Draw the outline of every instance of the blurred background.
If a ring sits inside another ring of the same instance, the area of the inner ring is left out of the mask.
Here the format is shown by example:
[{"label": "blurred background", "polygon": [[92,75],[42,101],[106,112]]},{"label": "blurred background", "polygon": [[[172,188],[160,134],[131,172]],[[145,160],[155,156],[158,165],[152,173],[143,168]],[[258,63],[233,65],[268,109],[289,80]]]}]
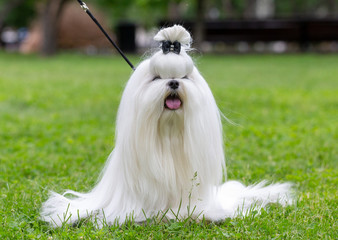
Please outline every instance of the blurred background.
[{"label": "blurred background", "polygon": [[[183,24],[192,34],[194,38],[194,46],[203,52],[224,53],[256,53],[313,52],[338,53],[338,0],[185,0],[87,0],[86,3],[94,15],[117,43],[124,52],[131,53],[143,53],[147,48],[155,46],[152,39],[156,30],[163,26],[169,26],[175,23]],[[83,11],[76,0],[0,0],[0,48],[6,51],[25,53],[39,53],[46,56],[55,54],[59,51],[79,51],[89,54],[108,54],[116,52],[89,17]]]}]

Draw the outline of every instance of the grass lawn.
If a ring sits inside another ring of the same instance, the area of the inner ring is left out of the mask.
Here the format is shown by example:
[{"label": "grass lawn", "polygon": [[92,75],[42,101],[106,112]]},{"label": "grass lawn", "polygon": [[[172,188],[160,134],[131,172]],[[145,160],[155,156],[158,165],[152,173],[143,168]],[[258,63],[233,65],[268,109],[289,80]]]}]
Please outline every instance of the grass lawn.
[{"label": "grass lawn", "polygon": [[[338,239],[337,217],[338,155],[337,151],[338,95],[338,55],[196,56],[196,62],[213,91],[220,110],[238,125],[232,125],[224,121],[225,143],[226,147],[228,179],[237,179],[248,185],[266,179],[273,182],[290,181],[294,183],[297,194],[297,205],[285,208],[274,205],[260,215],[226,220],[222,223],[192,222],[178,222],[160,223],[144,226],[131,223],[118,227],[107,227],[97,230],[88,222],[79,227],[64,226],[54,230],[38,219],[41,203],[47,198],[48,190],[61,192],[65,189],[87,191],[93,186],[107,157],[113,148],[115,118],[123,88],[131,72],[129,66],[119,57],[104,56],[92,57],[78,55],[64,54],[48,59],[32,56],[0,53],[0,239],[109,239],[113,238],[196,239],[226,238],[235,239]],[[140,58],[132,57],[132,62],[136,64]]]}]

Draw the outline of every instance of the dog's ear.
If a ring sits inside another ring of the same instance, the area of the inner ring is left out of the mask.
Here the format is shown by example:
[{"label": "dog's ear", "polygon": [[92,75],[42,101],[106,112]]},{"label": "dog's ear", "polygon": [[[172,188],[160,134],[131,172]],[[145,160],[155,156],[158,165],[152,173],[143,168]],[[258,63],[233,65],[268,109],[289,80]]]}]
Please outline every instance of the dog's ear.
[{"label": "dog's ear", "polygon": [[162,29],[155,35],[154,40],[160,42],[169,41],[173,43],[175,42],[179,42],[182,46],[183,47],[187,50],[189,49],[192,42],[192,39],[190,34],[185,28],[180,25],[174,25],[174,26]]}]

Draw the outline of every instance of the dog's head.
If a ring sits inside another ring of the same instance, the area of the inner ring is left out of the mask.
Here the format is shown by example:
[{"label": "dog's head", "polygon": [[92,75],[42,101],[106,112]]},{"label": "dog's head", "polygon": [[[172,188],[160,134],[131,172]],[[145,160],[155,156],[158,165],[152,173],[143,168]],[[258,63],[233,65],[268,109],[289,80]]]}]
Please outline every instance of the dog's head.
[{"label": "dog's head", "polygon": [[[149,58],[140,63],[131,77],[125,90],[124,97],[128,97],[128,102],[131,103],[133,97],[134,110],[138,112],[143,111],[139,114],[147,114],[146,118],[154,117],[158,118],[163,114],[168,115],[191,114],[200,110],[198,109],[208,108],[208,104],[213,103],[213,97],[207,84],[196,68],[191,58],[187,53],[190,49],[190,45],[192,41],[190,34],[182,26],[174,25],[173,27],[165,28],[159,31],[153,39],[159,42],[160,48]],[[128,108],[133,107],[129,104]]]},{"label": "dog's head", "polygon": [[163,29],[157,33],[154,39],[160,42],[162,50],[159,51],[152,56],[149,63],[149,70],[152,76],[153,86],[157,88],[164,88],[165,92],[163,98],[163,104],[164,110],[176,111],[183,108],[183,104],[186,99],[185,88],[184,83],[190,79],[194,67],[193,62],[189,55],[185,52],[190,49],[191,38],[189,33],[181,26],[175,24],[175,26]]}]

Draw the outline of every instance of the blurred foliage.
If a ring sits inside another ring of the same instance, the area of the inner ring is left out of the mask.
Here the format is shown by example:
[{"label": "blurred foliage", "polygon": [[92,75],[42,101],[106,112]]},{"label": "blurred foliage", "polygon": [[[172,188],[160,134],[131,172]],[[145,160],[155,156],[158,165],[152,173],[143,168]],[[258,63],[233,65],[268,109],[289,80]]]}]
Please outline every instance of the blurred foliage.
[{"label": "blurred foliage", "polygon": [[[1,13],[7,16],[3,20],[3,24],[8,26],[19,27],[25,27],[29,25],[29,24],[34,18],[37,12],[36,6],[37,0],[25,0],[21,1],[5,0],[0,0],[0,13]],[[5,14],[2,12],[7,10],[9,4],[13,4],[16,6],[12,8],[11,8],[9,14]]]},{"label": "blurred foliage", "polygon": [[106,12],[112,23],[116,23],[122,19],[127,21],[131,21],[137,23],[147,26],[151,26],[157,23],[157,21],[170,18],[168,8],[169,4],[174,4],[181,5],[184,10],[184,16],[186,17],[193,14],[195,4],[195,0],[185,0],[187,1],[179,0],[91,0],[92,4],[96,3]]},{"label": "blurred foliage", "polygon": [[[318,8],[328,3],[328,1],[318,0],[297,0],[287,1],[279,0],[275,0],[275,7],[276,15],[282,17],[286,17],[290,15],[290,13],[293,15],[303,16],[311,14]],[[338,4],[338,0],[333,0],[336,1]]]},{"label": "blurred foliage", "polygon": [[[196,15],[196,10],[197,0],[133,0],[90,0],[93,4],[98,3],[110,18],[113,24],[122,19],[127,20],[149,26],[155,24],[160,20],[171,19],[170,11],[175,11],[171,7],[176,5],[177,14],[180,20],[194,19]],[[274,17],[313,17],[315,13],[318,9],[323,8],[333,16],[337,16],[338,12],[338,0],[275,0],[274,3],[275,12]],[[206,11],[207,15],[206,18],[210,18],[209,14],[212,10],[216,11],[219,19],[234,18],[236,19],[245,18],[245,12],[254,6],[254,4],[248,4],[255,1],[253,0],[205,0],[207,8]]]},{"label": "blurred foliage", "polygon": [[[194,19],[196,15],[196,10],[197,0],[86,0],[85,2],[90,5],[95,5],[105,12],[111,23],[113,25],[121,21],[130,21],[147,26],[151,26],[158,23],[159,20],[169,19],[173,20],[173,16],[180,20]],[[312,16],[317,10],[321,8],[330,13],[329,16],[338,16],[338,0],[274,0],[275,10],[275,17],[307,17]],[[44,0],[0,0],[0,14],[6,7],[6,5],[21,1],[20,5],[12,9],[10,14],[6,14],[4,21],[5,25],[10,25],[16,27],[27,26],[34,17],[36,13],[37,4],[47,2]],[[230,18],[235,18],[239,19],[245,17],[245,12],[254,6],[252,3],[255,0],[205,0],[207,5],[206,14],[208,19],[210,11],[217,11],[217,17],[221,19]],[[77,0],[68,0],[72,2]]]}]

